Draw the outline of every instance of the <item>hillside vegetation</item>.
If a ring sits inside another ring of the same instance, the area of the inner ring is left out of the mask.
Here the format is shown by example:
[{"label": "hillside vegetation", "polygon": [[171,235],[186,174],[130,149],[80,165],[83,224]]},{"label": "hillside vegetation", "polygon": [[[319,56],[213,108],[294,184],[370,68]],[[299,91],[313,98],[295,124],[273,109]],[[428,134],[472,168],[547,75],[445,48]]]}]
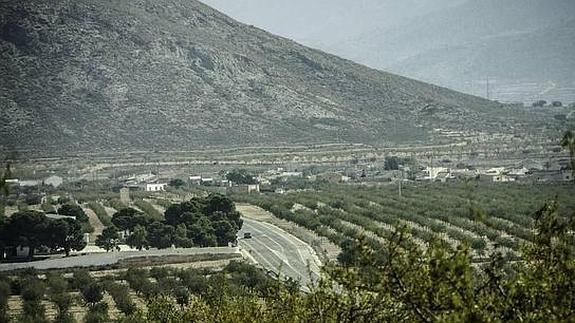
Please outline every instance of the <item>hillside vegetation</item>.
[{"label": "hillside vegetation", "polygon": [[360,142],[374,144],[429,141],[435,138],[430,130],[438,127],[463,130],[504,131],[517,122],[531,122],[529,116],[492,102],[372,69],[305,47],[255,28],[241,24],[196,1],[169,0],[128,2],[116,1],[25,1],[0,1],[0,93],[1,147],[5,149],[43,151],[51,153],[112,150],[182,150],[207,146],[240,146],[283,143]]}]

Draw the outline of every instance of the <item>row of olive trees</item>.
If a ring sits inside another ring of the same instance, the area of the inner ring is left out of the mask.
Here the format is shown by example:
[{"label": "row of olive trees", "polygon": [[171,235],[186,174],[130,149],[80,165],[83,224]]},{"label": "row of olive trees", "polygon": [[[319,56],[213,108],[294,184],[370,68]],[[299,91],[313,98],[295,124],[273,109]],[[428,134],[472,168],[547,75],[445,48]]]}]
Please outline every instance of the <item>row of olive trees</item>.
[{"label": "row of olive trees", "polygon": [[[411,239],[406,231],[400,230],[390,237],[386,243],[377,248],[360,238],[348,244],[354,255],[346,265],[329,264],[325,267],[322,279],[305,293],[289,284],[278,281],[260,286],[257,293],[251,288],[231,289],[214,274],[204,277],[166,271],[150,272],[132,269],[125,277],[132,287],[149,300],[147,314],[138,313],[124,318],[125,322],[287,322],[385,322],[389,321],[428,322],[490,322],[513,321],[529,322],[570,321],[575,317],[575,247],[572,233],[575,229],[575,217],[560,214],[557,202],[549,202],[534,214],[534,240],[522,246],[523,261],[509,262],[496,252],[483,264],[474,264],[469,249],[463,245],[453,251],[440,244],[432,244],[425,250],[407,242]],[[244,274],[239,274],[238,279],[246,282]],[[153,276],[157,283],[150,282],[148,276]],[[190,293],[197,289],[200,294]]]}]

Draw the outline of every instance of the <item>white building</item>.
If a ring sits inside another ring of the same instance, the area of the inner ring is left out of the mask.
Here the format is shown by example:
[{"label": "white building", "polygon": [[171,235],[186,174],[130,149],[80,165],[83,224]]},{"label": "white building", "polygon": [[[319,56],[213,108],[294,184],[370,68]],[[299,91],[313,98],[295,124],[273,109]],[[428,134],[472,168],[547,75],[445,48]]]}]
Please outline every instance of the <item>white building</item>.
[{"label": "white building", "polygon": [[69,219],[76,220],[76,217],[74,216],[59,215],[59,214],[48,213],[44,215],[47,217],[47,218],[56,220],[59,219]]},{"label": "white building", "polygon": [[193,176],[189,176],[189,180],[192,185],[200,185],[202,181],[202,176],[200,175],[191,175]]},{"label": "white building", "polygon": [[440,173],[450,173],[450,171],[448,168],[442,167],[427,167],[424,171],[424,173],[427,175],[423,178],[425,179],[435,181],[437,178]]},{"label": "white building", "polygon": [[166,188],[168,184],[166,183],[154,183],[152,184],[145,184],[145,191],[152,192],[161,191],[165,191]]},{"label": "white building", "polygon": [[214,183],[214,179],[210,177],[202,177],[201,181],[202,185],[210,185]]},{"label": "white building", "polygon": [[524,168],[517,169],[513,169],[508,172],[507,171],[507,175],[514,176],[523,176],[527,175],[530,172],[528,168],[522,167]]},{"label": "white building", "polygon": [[506,175],[503,174],[499,175],[493,176],[493,181],[496,182],[513,182],[516,180],[515,177],[513,177]]},{"label": "white building", "polygon": [[53,175],[45,179],[44,182],[45,185],[51,185],[55,188],[57,188],[61,185],[63,184],[63,178],[58,176]]},{"label": "white building", "polygon": [[251,185],[247,185],[247,191],[248,193],[255,192],[260,192],[260,185],[258,184],[249,184]]},{"label": "white building", "polygon": [[20,187],[28,187],[41,185],[41,181],[35,180],[20,180],[18,183]]},{"label": "white building", "polygon": [[489,175],[493,176],[500,175],[505,171],[505,168],[503,167],[496,167],[483,171],[485,172],[481,172],[485,175]]}]

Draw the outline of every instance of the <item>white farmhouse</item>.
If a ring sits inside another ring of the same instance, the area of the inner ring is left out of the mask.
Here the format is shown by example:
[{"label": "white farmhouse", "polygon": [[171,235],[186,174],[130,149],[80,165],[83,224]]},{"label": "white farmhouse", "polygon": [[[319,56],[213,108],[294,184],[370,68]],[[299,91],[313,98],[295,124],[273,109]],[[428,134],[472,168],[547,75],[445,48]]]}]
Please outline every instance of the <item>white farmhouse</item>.
[{"label": "white farmhouse", "polygon": [[151,184],[145,184],[145,191],[150,192],[165,191],[166,188],[168,184],[166,183],[155,183]]},{"label": "white farmhouse", "polygon": [[58,188],[59,186],[63,184],[63,178],[58,176],[53,175],[45,179],[44,182],[45,185],[50,185],[54,187],[54,188]]},{"label": "white farmhouse", "polygon": [[440,173],[450,173],[450,171],[448,168],[442,167],[427,167],[424,171],[425,175],[424,179],[435,181],[437,178]]},{"label": "white farmhouse", "polygon": [[486,175],[495,176],[500,175],[505,172],[505,168],[503,167],[496,167],[484,171],[482,174]]}]

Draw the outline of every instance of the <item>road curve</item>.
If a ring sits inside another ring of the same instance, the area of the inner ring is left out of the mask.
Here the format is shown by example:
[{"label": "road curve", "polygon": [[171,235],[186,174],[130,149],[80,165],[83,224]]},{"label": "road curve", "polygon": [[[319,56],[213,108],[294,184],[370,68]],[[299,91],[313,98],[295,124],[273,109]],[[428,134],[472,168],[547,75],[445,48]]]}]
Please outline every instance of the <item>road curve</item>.
[{"label": "road curve", "polygon": [[[243,217],[243,228],[238,233],[240,247],[247,251],[253,259],[265,268],[281,275],[289,277],[300,282],[303,287],[308,286],[311,282],[315,282],[319,278],[321,262],[314,251],[309,245],[292,235],[274,225],[250,219]],[[251,233],[252,239],[243,239],[245,231]]]}]

